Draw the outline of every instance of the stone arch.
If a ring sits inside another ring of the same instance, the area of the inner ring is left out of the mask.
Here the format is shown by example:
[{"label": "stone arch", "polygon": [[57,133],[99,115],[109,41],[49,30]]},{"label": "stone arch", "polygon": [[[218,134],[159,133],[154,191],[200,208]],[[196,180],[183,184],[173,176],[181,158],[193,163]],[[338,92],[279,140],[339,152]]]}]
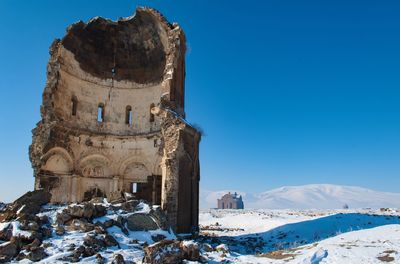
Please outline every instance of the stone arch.
[{"label": "stone arch", "polygon": [[110,164],[111,164],[110,160],[106,157],[102,155],[98,154],[94,154],[92,155],[86,156],[86,157],[82,159],[79,166],[81,175],[85,177],[110,177],[112,176],[112,172],[110,168]]},{"label": "stone arch", "polygon": [[123,176],[128,166],[135,163],[143,164],[149,172],[150,174],[152,173],[151,170],[152,166],[150,166],[151,163],[146,159],[142,156],[135,156],[125,159],[121,164],[118,171],[119,175]]},{"label": "stone arch", "polygon": [[159,155],[157,155],[155,161],[153,165],[153,174],[156,175],[160,175],[161,177],[162,173],[161,166],[162,161],[162,157]]},{"label": "stone arch", "polygon": [[147,177],[151,175],[151,173],[146,166],[142,163],[137,162],[133,162],[128,164],[125,168],[123,175],[124,180],[132,181],[137,182],[147,182]]},{"label": "stone arch", "polygon": [[49,172],[56,174],[71,174],[73,170],[73,160],[71,156],[68,152],[68,151],[63,148],[59,147],[55,147],[51,149],[46,153],[46,154],[42,156],[41,160],[43,161],[43,165],[41,168],[42,171]]}]

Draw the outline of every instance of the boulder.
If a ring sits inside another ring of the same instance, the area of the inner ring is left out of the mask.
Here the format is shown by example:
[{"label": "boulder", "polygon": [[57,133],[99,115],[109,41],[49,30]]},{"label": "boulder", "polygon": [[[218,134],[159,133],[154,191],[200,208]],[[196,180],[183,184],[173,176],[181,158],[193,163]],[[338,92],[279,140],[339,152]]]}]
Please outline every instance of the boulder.
[{"label": "boulder", "polygon": [[37,190],[28,192],[1,210],[0,215],[0,222],[8,221],[18,218],[16,217],[24,214],[33,215],[37,214],[40,210],[42,205],[49,203],[51,199],[51,195],[49,192],[42,190]]},{"label": "boulder", "polygon": [[109,247],[114,246],[118,246],[119,249],[119,244],[116,240],[112,235],[106,234],[104,237],[104,241],[106,246]]},{"label": "boulder", "polygon": [[30,260],[36,262],[41,260],[48,256],[45,252],[44,248],[42,247],[33,247],[28,254],[27,257]]},{"label": "boulder", "polygon": [[200,252],[198,243],[191,241],[182,241],[180,245],[181,248],[184,254],[183,258],[187,260],[194,261],[198,261],[200,256]]},{"label": "boulder", "polygon": [[84,244],[85,246],[94,248],[98,251],[102,250],[101,249],[106,247],[106,244],[103,237],[99,235],[95,235],[89,234],[84,237]]},{"label": "boulder", "polygon": [[144,249],[145,252],[143,260],[143,263],[159,264],[168,263],[181,263],[183,259],[183,253],[180,247],[180,242],[171,240],[164,240],[160,242],[149,246]]},{"label": "boulder", "polygon": [[123,192],[121,191],[113,191],[115,192],[110,192],[109,196],[107,197],[109,202],[112,203],[121,203],[125,202],[125,197]]},{"label": "boulder", "polygon": [[156,208],[151,210],[149,214],[156,222],[159,227],[160,228],[164,230],[169,230],[169,226],[166,214],[162,211],[163,210],[159,207]]},{"label": "boulder", "polygon": [[140,213],[136,213],[138,214],[133,214],[128,217],[127,220],[127,226],[129,230],[134,231],[143,231],[154,230],[159,229],[159,227],[155,220],[149,215],[148,214]]},{"label": "boulder", "polygon": [[116,254],[113,261],[110,263],[115,264],[125,264],[125,261],[122,255],[120,254]]},{"label": "boulder", "polygon": [[94,230],[94,224],[90,223],[86,220],[83,218],[81,219],[73,219],[69,224],[68,229],[72,231],[76,231],[89,232],[93,230]]},{"label": "boulder", "polygon": [[12,235],[12,226],[11,224],[7,224],[5,225],[4,225],[2,230],[0,230],[0,240],[7,241],[9,241],[11,239]]},{"label": "boulder", "polygon": [[156,235],[152,235],[151,237],[154,242],[158,242],[165,239],[166,237],[165,235],[161,234],[154,234]]},{"label": "boulder", "polygon": [[65,231],[65,228],[63,226],[59,225],[58,225],[55,230],[56,234],[59,236],[60,236],[64,235]]},{"label": "boulder", "polygon": [[102,198],[106,197],[102,190],[98,188],[94,188],[90,190],[89,190],[84,193],[84,201],[89,201],[96,198],[104,199]]},{"label": "boulder", "polygon": [[75,205],[69,206],[67,210],[69,215],[73,217],[74,218],[82,218],[91,219],[95,214],[95,206],[91,203],[85,203],[82,205]]},{"label": "boulder", "polygon": [[15,257],[18,253],[19,249],[17,243],[13,242],[9,241],[11,242],[7,242],[0,245],[0,256],[5,256],[10,258]]},{"label": "boulder", "polygon": [[121,204],[121,209],[126,211],[129,212],[135,212],[137,210],[137,206],[140,202],[137,200],[131,200],[126,202],[125,202]]}]

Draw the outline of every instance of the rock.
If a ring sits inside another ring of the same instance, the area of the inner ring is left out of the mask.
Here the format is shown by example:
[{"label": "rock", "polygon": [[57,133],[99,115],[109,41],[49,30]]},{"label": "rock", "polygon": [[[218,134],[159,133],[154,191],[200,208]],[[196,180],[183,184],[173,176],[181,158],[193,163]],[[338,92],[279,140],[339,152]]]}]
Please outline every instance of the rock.
[{"label": "rock", "polygon": [[18,253],[18,247],[16,243],[9,241],[11,242],[7,242],[0,245],[0,256],[5,256],[11,258],[15,257]]},{"label": "rock", "polygon": [[180,242],[171,240],[164,240],[160,242],[147,247],[144,250],[145,252],[143,260],[143,263],[159,264],[168,263],[181,263],[183,259],[183,252],[180,247]]},{"label": "rock", "polygon": [[198,261],[200,256],[200,252],[198,243],[191,241],[182,241],[180,245],[181,249],[182,250],[184,254],[183,258],[187,260],[194,261]]},{"label": "rock", "polygon": [[122,255],[120,254],[116,254],[113,261],[112,260],[112,264],[125,264],[125,261]]},{"label": "rock", "polygon": [[51,193],[44,190],[36,190],[34,191],[30,191],[26,193],[15,201],[14,200],[13,206],[16,205],[21,205],[19,206],[26,205],[35,204],[41,206],[46,204],[50,202],[51,198]]},{"label": "rock", "polygon": [[157,235],[152,235],[151,237],[154,242],[158,242],[165,239],[166,237],[165,235],[161,234],[155,234]]},{"label": "rock", "polygon": [[112,219],[108,219],[110,220],[106,220],[103,224],[105,228],[109,228],[113,226],[114,224],[114,220]]},{"label": "rock", "polygon": [[64,210],[60,213],[57,213],[56,219],[56,223],[59,225],[64,225],[64,224],[72,219],[72,217],[68,212],[68,210]]},{"label": "rock", "polygon": [[18,216],[25,214],[33,215],[38,214],[40,210],[42,205],[49,203],[51,199],[51,195],[49,192],[42,190],[37,190],[26,193],[4,209],[0,214],[0,222],[16,219],[18,212]]},{"label": "rock", "polygon": [[120,248],[119,245],[119,244],[116,240],[112,235],[106,234],[104,238],[104,241],[107,247],[115,246],[119,246],[117,247]]},{"label": "rock", "polygon": [[203,244],[202,245],[202,250],[204,250],[206,252],[210,252],[214,251],[213,247],[209,244],[205,243]]},{"label": "rock", "polygon": [[105,196],[106,197],[104,193],[98,188],[92,188],[92,189],[85,192],[84,195],[84,201],[89,201],[96,198],[101,198],[102,200]]},{"label": "rock", "polygon": [[84,237],[84,245],[86,246],[95,248],[98,251],[102,250],[101,249],[106,247],[106,244],[103,237],[99,235],[95,235],[89,234]]},{"label": "rock", "polygon": [[106,230],[101,226],[99,225],[95,225],[94,230],[96,234],[106,234]]},{"label": "rock", "polygon": [[162,211],[160,207],[155,208],[157,209],[152,209],[149,214],[156,222],[159,227],[164,230],[169,230],[169,226],[166,214]]},{"label": "rock", "polygon": [[70,222],[69,227],[69,229],[73,231],[78,231],[89,232],[93,230],[94,230],[94,224],[89,223],[84,219],[74,219]]},{"label": "rock", "polygon": [[87,257],[95,255],[100,249],[96,247],[89,246],[85,246],[87,247],[84,247],[84,252],[82,253],[82,257],[86,258]]},{"label": "rock", "polygon": [[97,253],[96,255],[96,259],[98,264],[103,264],[105,262],[103,257],[102,257],[100,253]]},{"label": "rock", "polygon": [[95,206],[94,204],[95,209],[93,217],[100,217],[106,215],[107,212],[107,208],[104,206],[100,204],[96,204]]},{"label": "rock", "polygon": [[41,260],[48,256],[45,252],[44,248],[40,247],[33,247],[29,253],[28,252],[27,258],[32,261],[36,262]]},{"label": "rock", "polygon": [[125,200],[124,193],[121,191],[114,191],[116,192],[111,192],[108,197],[107,196],[109,202],[112,203],[120,203],[125,202]]},{"label": "rock", "polygon": [[48,216],[44,215],[43,215],[39,217],[39,225],[44,225],[49,224],[49,221]]},{"label": "rock", "polygon": [[40,227],[39,227],[38,223],[37,223],[33,221],[24,221],[20,222],[21,226],[20,224],[20,228],[21,230],[32,231],[38,231]]},{"label": "rock", "polygon": [[73,217],[74,218],[81,218],[92,219],[92,218],[95,214],[95,207],[93,204],[89,203],[85,203],[82,205],[77,205],[69,206],[67,210],[68,210],[69,215]]},{"label": "rock", "polygon": [[44,227],[43,226],[41,231],[42,233],[44,238],[50,238],[52,235],[52,229],[50,228]]},{"label": "rock", "polygon": [[137,200],[132,200],[125,202],[121,204],[121,209],[126,211],[129,212],[134,212],[138,209],[136,209],[137,206],[140,202]]},{"label": "rock", "polygon": [[114,225],[118,226],[125,235],[129,235],[129,231],[126,229],[125,224],[127,220],[126,219],[119,215],[116,220],[113,221]]},{"label": "rock", "polygon": [[55,230],[56,234],[59,236],[61,236],[65,234],[65,228],[62,226],[58,225]]},{"label": "rock", "polygon": [[219,245],[214,249],[217,249],[215,250],[219,252],[228,253],[229,251],[229,249],[227,245],[225,244],[221,244]]},{"label": "rock", "polygon": [[24,249],[29,250],[32,248],[34,248],[39,247],[42,243],[39,239],[35,239],[33,242],[23,247]]},{"label": "rock", "polygon": [[89,202],[93,204],[99,203],[103,203],[104,198],[102,197],[96,197],[92,198]]},{"label": "rock", "polygon": [[9,241],[11,239],[12,235],[12,225],[9,224],[4,226],[3,230],[0,230],[0,240],[7,241]]},{"label": "rock", "polygon": [[159,228],[157,224],[153,219],[152,217],[147,214],[139,213],[138,214],[134,214],[129,216],[127,219],[127,226],[129,230],[134,231],[142,231],[155,230]]}]

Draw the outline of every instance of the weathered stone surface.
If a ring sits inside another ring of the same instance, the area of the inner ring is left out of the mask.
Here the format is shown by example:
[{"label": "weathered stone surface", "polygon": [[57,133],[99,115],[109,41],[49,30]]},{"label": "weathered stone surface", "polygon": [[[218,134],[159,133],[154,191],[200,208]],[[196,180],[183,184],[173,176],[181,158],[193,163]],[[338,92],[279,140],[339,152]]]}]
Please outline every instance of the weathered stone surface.
[{"label": "weathered stone surface", "polygon": [[[162,208],[168,215],[168,225],[178,232],[190,232],[197,229],[198,223],[199,148],[200,132],[185,121],[184,103],[186,38],[178,23],[170,24],[158,11],[148,8],[137,8],[135,16],[114,21],[97,17],[86,23],[78,22],[70,26],[62,39],[54,41],[50,48],[50,58],[47,69],[47,78],[41,109],[41,120],[33,131],[32,143],[29,152],[35,176],[35,189],[43,189],[51,193],[51,203],[62,203],[88,201],[97,197],[107,197],[111,202],[122,203],[128,200],[145,200]],[[68,213],[71,218],[92,218],[98,215],[99,210],[73,208]],[[56,223],[63,224],[70,220],[66,215],[60,215]],[[13,214],[0,214],[0,220],[14,218]],[[124,204],[124,210],[133,210],[132,204]],[[27,212],[34,213],[39,209],[33,205]]]},{"label": "weathered stone surface", "polygon": [[187,260],[194,261],[198,261],[200,256],[200,253],[199,246],[197,243],[190,241],[188,242],[185,241],[181,242],[180,246],[184,254],[183,258]]},{"label": "weathered stone surface", "polygon": [[0,245],[0,256],[14,257],[15,256],[18,254],[18,247],[16,243],[14,242],[7,242]]},{"label": "weathered stone surface", "polygon": [[159,264],[168,263],[181,263],[183,259],[183,253],[180,248],[180,241],[165,240],[147,247],[144,249],[145,255],[143,259],[143,263]]},{"label": "weathered stone surface", "polygon": [[116,254],[113,261],[112,260],[112,264],[125,264],[125,261],[122,255],[120,254]]},{"label": "weathered stone surface", "polygon": [[127,220],[127,226],[129,230],[134,231],[142,231],[155,230],[159,228],[159,227],[153,218],[147,214],[146,214],[136,213],[138,214],[133,214],[128,217]]},{"label": "weathered stone surface", "polygon": [[0,222],[13,220],[17,218],[17,216],[21,217],[28,215],[34,215],[40,211],[42,205],[49,203],[52,195],[48,192],[43,190],[36,190],[34,191],[28,192],[16,200],[11,204],[6,207],[0,214]]},{"label": "weathered stone surface", "polygon": [[0,240],[7,241],[9,241],[11,239],[12,235],[12,228],[11,224],[8,224],[7,226],[6,224],[2,230],[0,230]]},{"label": "weathered stone surface", "polygon": [[107,234],[104,237],[104,241],[106,246],[109,247],[114,246],[118,246],[119,248],[119,245],[115,238],[111,235]]},{"label": "weathered stone surface", "polygon": [[27,256],[28,259],[35,262],[39,261],[48,256],[45,252],[44,248],[40,247],[33,247],[35,248],[31,248],[30,251]]},{"label": "weathered stone surface", "polygon": [[145,248],[145,255],[142,262],[147,263],[157,264],[166,263],[182,263],[183,260],[196,261],[200,261],[200,254],[199,245],[192,241],[182,241],[184,242],[173,240],[164,240],[160,242],[152,245]]}]

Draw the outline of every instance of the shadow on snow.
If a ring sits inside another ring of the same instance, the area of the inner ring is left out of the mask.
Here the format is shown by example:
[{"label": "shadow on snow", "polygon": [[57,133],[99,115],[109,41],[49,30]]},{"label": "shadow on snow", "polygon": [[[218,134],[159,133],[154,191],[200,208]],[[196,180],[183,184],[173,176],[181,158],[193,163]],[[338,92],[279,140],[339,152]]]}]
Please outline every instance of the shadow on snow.
[{"label": "shadow on snow", "polygon": [[348,232],[373,228],[385,225],[396,224],[400,224],[400,216],[390,216],[369,214],[351,213],[346,214],[341,213],[315,219],[294,223],[286,224],[275,228],[265,232],[235,236],[222,236],[218,238],[219,242],[211,238],[211,243],[224,243],[228,245],[231,250],[243,254],[254,254],[259,252],[266,253],[277,250],[295,248],[304,245],[310,244]]}]

